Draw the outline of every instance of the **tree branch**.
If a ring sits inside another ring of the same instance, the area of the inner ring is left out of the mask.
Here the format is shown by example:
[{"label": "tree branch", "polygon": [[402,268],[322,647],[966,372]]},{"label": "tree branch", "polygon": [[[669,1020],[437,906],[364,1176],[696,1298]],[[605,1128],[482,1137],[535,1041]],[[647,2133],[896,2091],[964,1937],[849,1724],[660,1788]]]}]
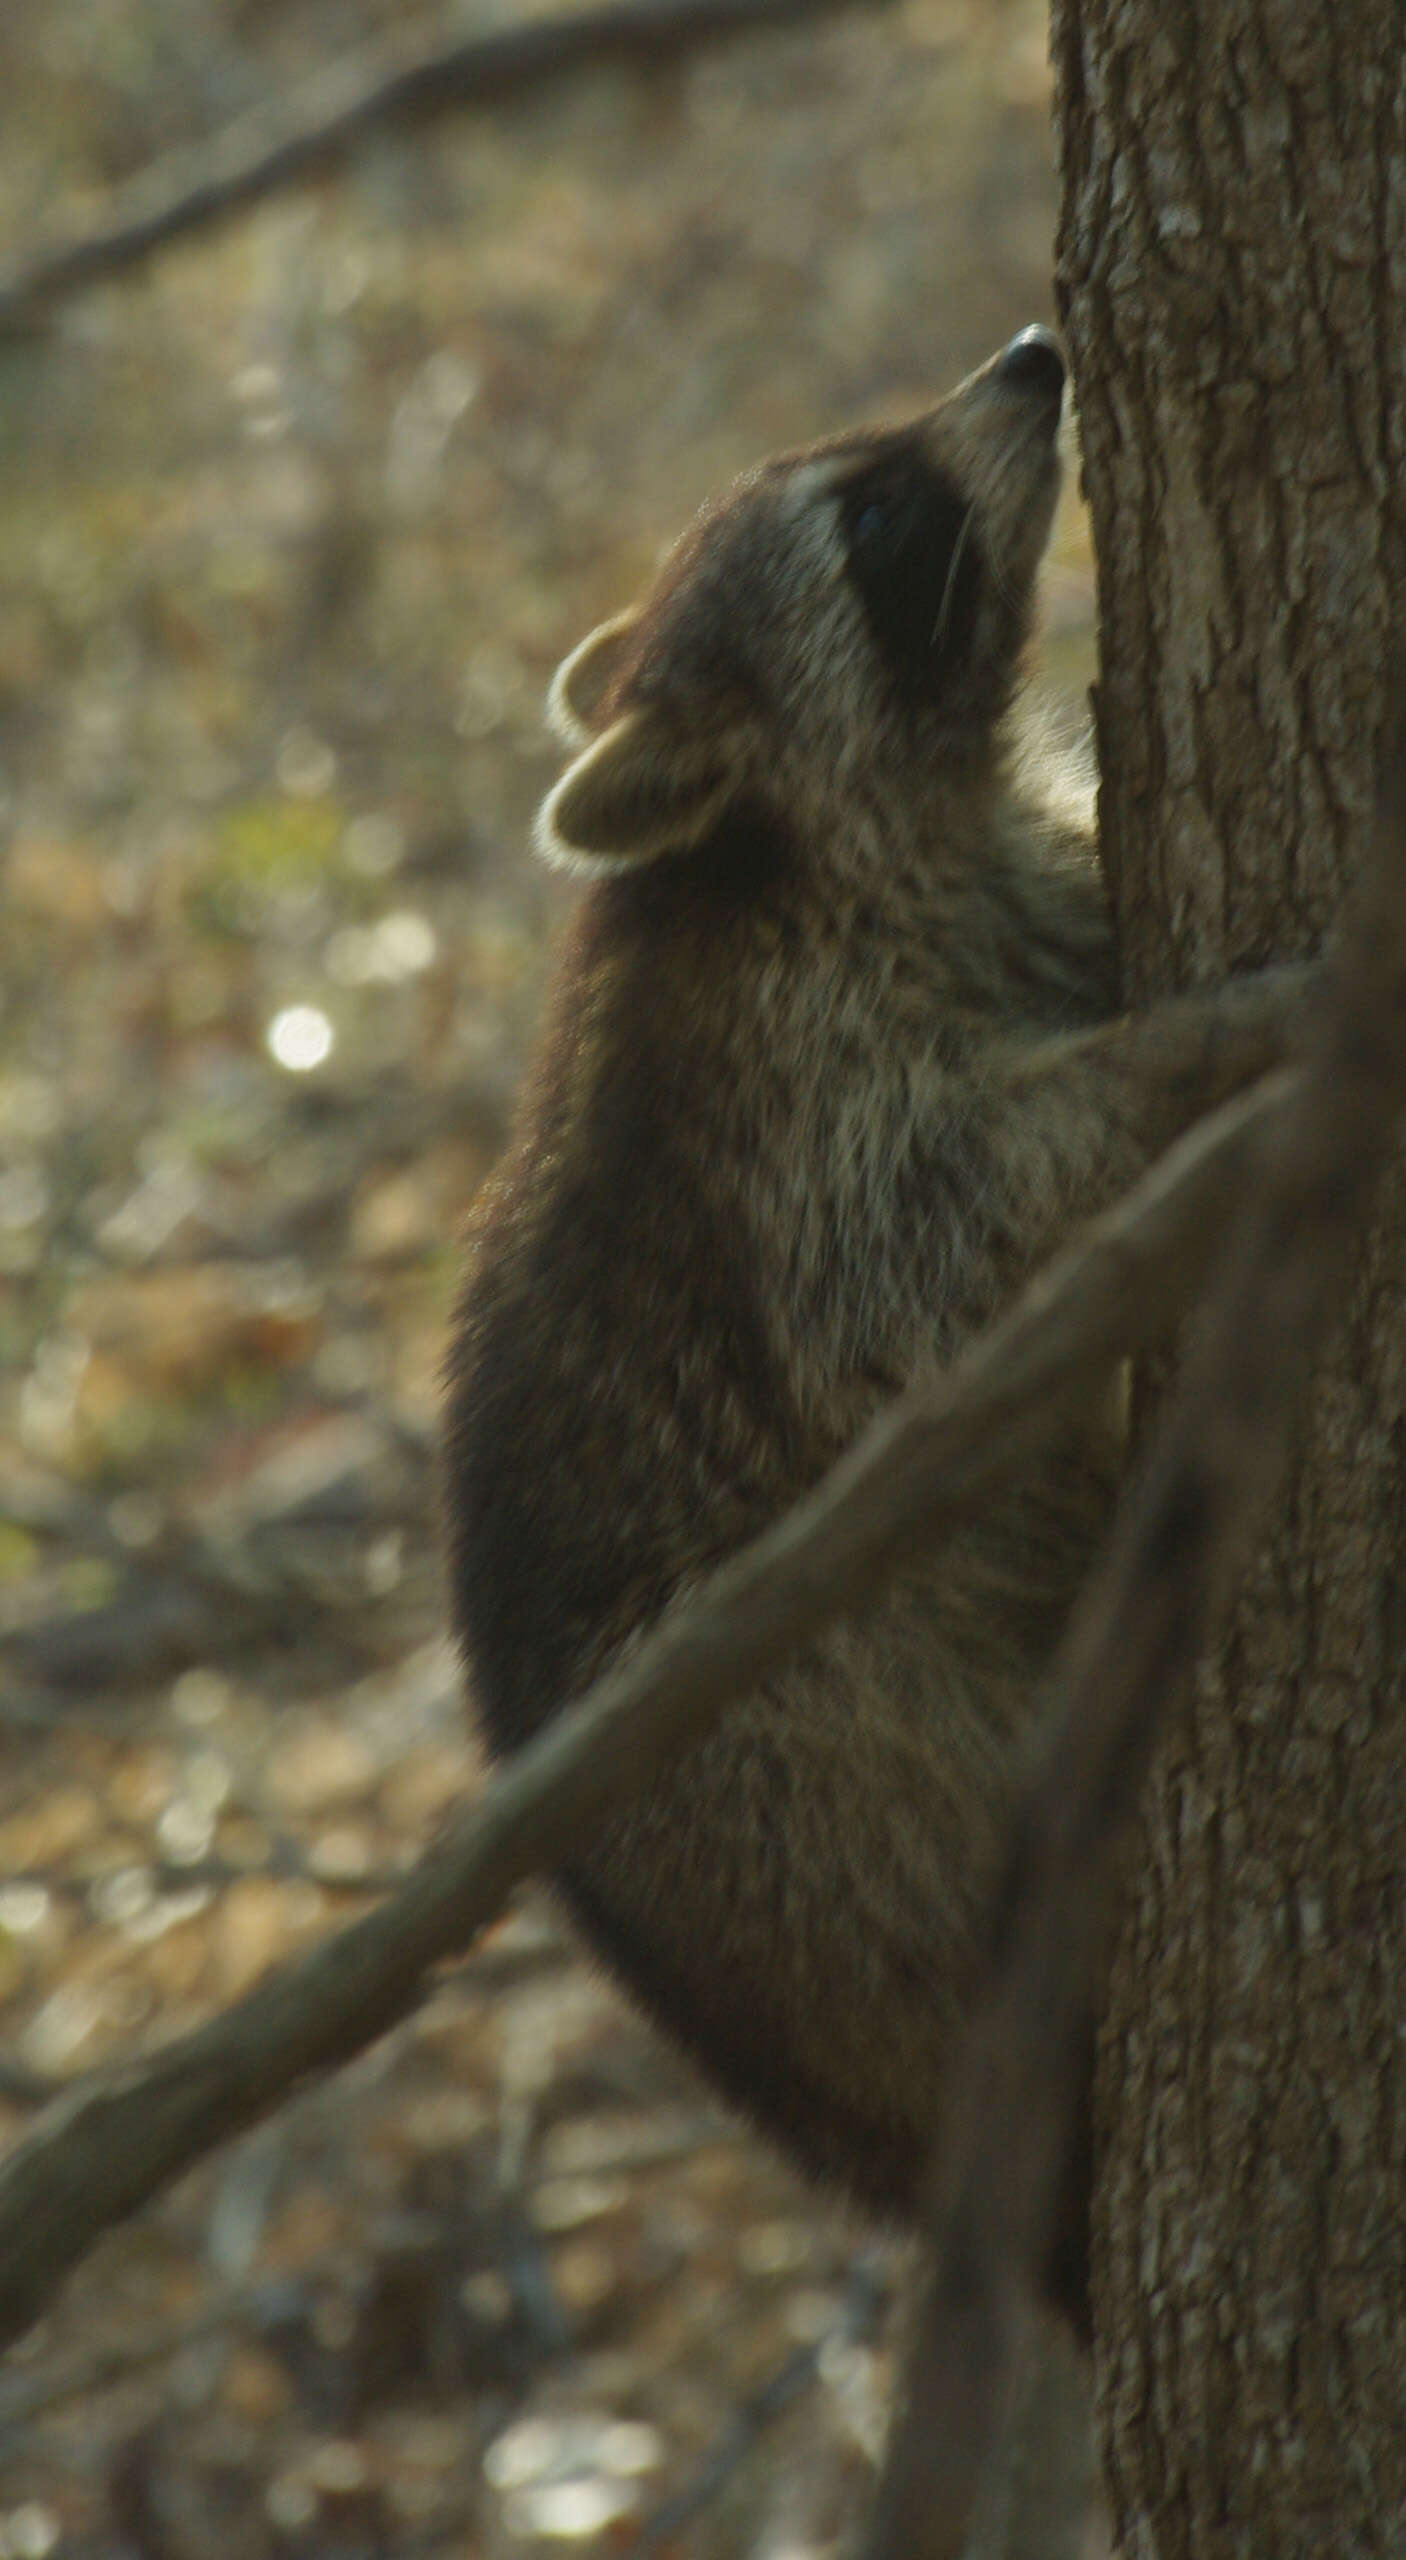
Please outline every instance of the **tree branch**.
[{"label": "tree branch", "polygon": [[989,1971],[956,2078],[934,2189],[932,2283],[868,2546],[875,2560],[957,2560],[1052,2231],[1108,1912],[1111,1875],[1162,1728],[1187,1697],[1197,1660],[1225,1621],[1307,1401],[1315,1354],[1344,1295],[1356,1244],[1406,1104],[1406,762],[1398,758],[1382,784],[1372,857],[1348,912],[1344,948],[1314,1018],[1306,1066],[1293,1107],[1261,1116],[1254,1131],[1248,1192],[1179,1394],[1071,1626],[1053,1676],[1043,1747],[1019,1811],[996,1909]]},{"label": "tree branch", "polygon": [[438,47],[409,46],[350,55],[304,84],[287,108],[264,106],[214,136],[166,158],[119,190],[107,214],[91,229],[41,251],[0,280],[0,339],[31,334],[58,301],[131,269],[169,241],[211,228],[237,211],[344,161],[369,134],[491,105],[606,64],[654,68],[686,52],[852,9],[886,5],[886,0],[607,0],[604,5],[506,27]]},{"label": "tree branch", "polygon": [[0,2170],[0,2345],[20,2334],[98,2237],[216,2145],[273,2109],[303,2078],[351,2058],[412,2008],[437,1963],[462,1952],[528,1872],[557,1863],[580,1833],[705,1731],[718,1712],[830,1619],[868,1596],[903,1559],[961,1525],[975,1500],[1033,1456],[1059,1421],[1118,1360],[1162,1336],[1191,1297],[1244,1178],[1253,1138],[1284,1110],[1296,1078],[1284,1070],[1204,1121],[1031,1287],[1012,1314],[973,1347],[938,1388],[902,1398],[806,1500],[729,1562],[616,1668],[518,1755],[389,1901],[260,1984],[231,2009],[141,2061],[83,2084],[44,2113]]}]

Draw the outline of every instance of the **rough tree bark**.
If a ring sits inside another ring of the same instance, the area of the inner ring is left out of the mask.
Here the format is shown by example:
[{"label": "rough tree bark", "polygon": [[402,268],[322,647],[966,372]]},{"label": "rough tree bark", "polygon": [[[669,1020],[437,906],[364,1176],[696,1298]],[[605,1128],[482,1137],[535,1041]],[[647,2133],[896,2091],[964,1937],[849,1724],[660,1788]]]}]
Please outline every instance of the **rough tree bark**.
[{"label": "rough tree bark", "polygon": [[[1095,2274],[1105,2452],[1126,2560],[1387,2555],[1406,2547],[1406,1184],[1398,1173],[1314,1409],[1297,1481],[1220,1658],[1150,1786],[1115,1967],[1102,2057]],[[1063,189],[1057,284],[1077,377],[1100,582],[1102,822],[1131,999],[1312,946],[1332,916],[1365,841],[1385,669],[1406,623],[1406,40],[1400,0],[1184,0],[1054,0],[1053,38]]]}]

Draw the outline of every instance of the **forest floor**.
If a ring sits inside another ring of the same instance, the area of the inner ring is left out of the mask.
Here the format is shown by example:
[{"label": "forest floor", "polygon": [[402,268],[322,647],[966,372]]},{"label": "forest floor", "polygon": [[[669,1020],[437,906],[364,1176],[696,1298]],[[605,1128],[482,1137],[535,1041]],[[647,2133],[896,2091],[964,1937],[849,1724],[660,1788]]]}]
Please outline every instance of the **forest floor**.
[{"label": "forest floor", "polygon": [[[910,0],[641,76],[600,72],[487,119],[444,120],[70,305],[45,337],[0,353],[0,2141],[22,2134],[47,2092],[208,2015],[394,1879],[479,1783],[438,1583],[433,1450],[459,1223],[500,1142],[565,894],[525,854],[532,809],[556,770],[539,709],[554,664],[593,621],[626,601],[705,492],[767,449],[928,401],[1028,319],[1048,317],[1053,209],[1044,13],[1037,0]],[[534,1891],[404,2027],[186,2180],[98,2250],[0,2377],[0,2560],[540,2552],[570,2542],[709,2555],[830,2552],[863,2500],[887,2410],[899,2252],[811,2193],[721,2111],[578,1954],[546,1895]],[[127,176],[392,21],[390,0],[23,0],[1,23],[0,259],[17,261]],[[1046,580],[1046,661],[1066,720],[1088,678],[1092,605],[1086,538],[1070,503]]]}]

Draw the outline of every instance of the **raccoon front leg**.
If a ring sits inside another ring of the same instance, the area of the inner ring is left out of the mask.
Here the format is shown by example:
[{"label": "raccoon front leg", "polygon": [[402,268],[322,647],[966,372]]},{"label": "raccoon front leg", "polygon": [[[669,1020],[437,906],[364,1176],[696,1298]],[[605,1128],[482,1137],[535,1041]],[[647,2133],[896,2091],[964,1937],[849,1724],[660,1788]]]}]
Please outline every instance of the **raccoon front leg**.
[{"label": "raccoon front leg", "polygon": [[987,1249],[1000,1272],[1002,1296],[1047,1260],[1075,1226],[1112,1204],[1194,1121],[1294,1054],[1317,970],[1306,965],[1276,968],[1160,1002],[1147,1011],[1022,1049],[1008,1047],[994,1057],[976,1115],[975,1150],[986,1174]]}]

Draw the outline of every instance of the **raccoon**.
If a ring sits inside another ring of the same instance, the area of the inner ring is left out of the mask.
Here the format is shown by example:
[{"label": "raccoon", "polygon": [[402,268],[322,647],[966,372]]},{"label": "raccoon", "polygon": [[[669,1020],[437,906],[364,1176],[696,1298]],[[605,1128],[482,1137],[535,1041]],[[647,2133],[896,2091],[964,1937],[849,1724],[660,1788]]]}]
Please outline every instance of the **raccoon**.
[{"label": "raccoon", "polygon": [[[764,462],[701,513],[640,605],[597,629],[560,668],[549,711],[575,756],[540,813],[538,851],[586,877],[505,1161],[477,1202],[451,1365],[445,1492],[454,1606],[478,1719],[494,1753],[510,1752],[624,1652],[667,1606],[816,1482],[887,1398],[942,1368],[1081,1219],[1117,1194],[1191,1119],[1281,1054],[1285,1006],[1267,994],[1178,998],[1139,1026],[1119,1021],[1114,940],[1089,825],[1019,767],[1009,718],[1057,493],[1065,366],[1052,334],[1031,327],[917,422],[854,433]],[[805,2167],[890,2219],[916,2208],[1031,1703],[1109,1514],[1121,1447],[1111,1394],[945,1548],[727,1712],[708,1740],[580,1843],[559,1881],[591,1940],[654,2018]],[[1051,2285],[1078,2312],[1082,2264],[1078,2200]]]}]

